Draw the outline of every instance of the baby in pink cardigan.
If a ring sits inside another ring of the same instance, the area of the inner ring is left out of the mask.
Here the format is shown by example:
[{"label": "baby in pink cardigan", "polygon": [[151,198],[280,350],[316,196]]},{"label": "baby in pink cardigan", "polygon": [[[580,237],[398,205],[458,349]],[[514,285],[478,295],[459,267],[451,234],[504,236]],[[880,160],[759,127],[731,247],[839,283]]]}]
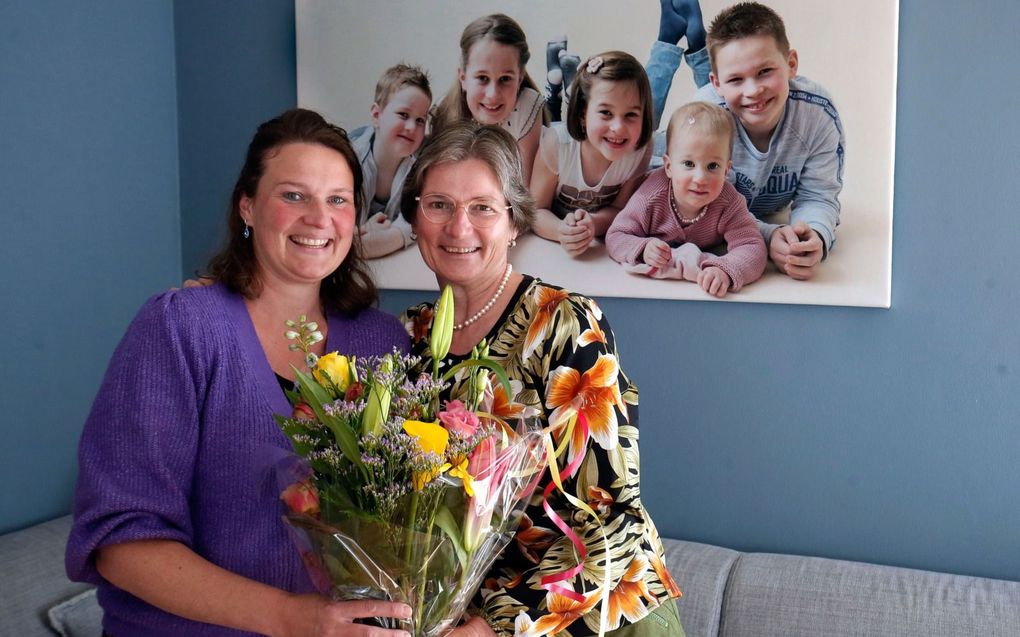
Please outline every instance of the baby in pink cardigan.
[{"label": "baby in pink cardigan", "polygon": [[[735,132],[732,116],[718,105],[695,101],[678,108],[671,117],[667,129],[667,154],[663,156],[665,166],[652,172],[617,216],[607,232],[605,240],[609,254],[629,271],[657,278],[675,278],[697,282],[707,293],[720,298],[760,278],[767,263],[767,251],[754,218],[748,210],[745,200],[726,179],[731,163],[731,148]],[[721,256],[703,251],[723,243],[727,252]]]}]

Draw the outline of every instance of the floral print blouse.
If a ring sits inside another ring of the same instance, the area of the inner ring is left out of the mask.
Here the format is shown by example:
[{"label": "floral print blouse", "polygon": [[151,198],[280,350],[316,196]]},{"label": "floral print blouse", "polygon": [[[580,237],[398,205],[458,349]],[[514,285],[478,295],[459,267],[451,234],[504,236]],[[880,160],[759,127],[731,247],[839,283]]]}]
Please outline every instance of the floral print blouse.
[{"label": "floral print blouse", "polygon": [[[504,397],[498,383],[492,410],[500,416],[542,414],[554,428],[554,443],[559,448],[569,420],[580,410],[586,417],[591,436],[586,445],[578,426],[557,464],[561,472],[578,453],[585,456],[576,474],[562,483],[565,490],[597,512],[609,544],[592,518],[553,489],[548,503],[582,540],[589,551],[581,574],[560,584],[584,595],[583,603],[542,588],[541,578],[565,571],[577,565],[573,543],[550,521],[542,506],[542,494],[551,477],[546,472],[527,507],[515,539],[493,565],[475,602],[496,634],[525,636],[554,635],[577,637],[598,634],[606,551],[610,552],[608,621],[606,632],[640,620],[663,601],[682,594],[664,565],[663,548],[655,527],[640,500],[638,439],[638,391],[619,367],[613,332],[595,301],[525,276],[506,311],[487,336],[490,357],[505,366],[515,396]],[[434,311],[431,303],[408,308],[403,318],[412,340],[412,353],[422,356],[431,369],[428,336]],[[444,399],[464,398],[467,382],[454,382]],[[450,355],[441,366],[446,369],[467,357]]]}]

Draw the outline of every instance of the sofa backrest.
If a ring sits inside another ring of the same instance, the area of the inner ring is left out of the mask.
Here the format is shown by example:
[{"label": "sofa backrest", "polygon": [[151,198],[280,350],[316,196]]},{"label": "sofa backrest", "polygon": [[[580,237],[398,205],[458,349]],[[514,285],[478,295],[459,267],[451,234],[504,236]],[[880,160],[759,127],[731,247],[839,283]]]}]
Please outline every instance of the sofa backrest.
[{"label": "sofa backrest", "polygon": [[734,565],[724,597],[719,635],[723,637],[814,637],[820,635],[852,635],[856,637],[909,637],[954,636],[1013,637],[1020,635],[1020,583],[837,560],[786,555],[752,553],[741,555]]},{"label": "sofa backrest", "polygon": [[710,545],[663,538],[667,566],[684,595],[677,601],[682,623],[687,637],[717,636],[719,628],[722,606],[728,578],[732,568],[741,554],[732,550]]}]

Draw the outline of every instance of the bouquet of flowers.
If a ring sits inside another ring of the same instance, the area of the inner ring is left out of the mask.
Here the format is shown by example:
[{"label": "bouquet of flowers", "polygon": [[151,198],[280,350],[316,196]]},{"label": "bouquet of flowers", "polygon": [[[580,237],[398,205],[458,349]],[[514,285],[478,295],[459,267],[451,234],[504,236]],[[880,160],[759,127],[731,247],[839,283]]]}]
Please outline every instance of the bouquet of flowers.
[{"label": "bouquet of flowers", "polygon": [[[297,370],[297,391],[288,395],[295,407],[292,417],[276,417],[304,462],[304,474],[288,485],[281,496],[288,508],[285,517],[316,586],[335,600],[382,599],[406,602],[413,610],[411,619],[400,626],[417,637],[436,637],[457,623],[494,559],[512,538],[522,510],[547,464],[543,434],[537,423],[506,421],[490,413],[498,384],[511,396],[505,371],[489,358],[483,342],[469,359],[441,376],[435,362],[431,374],[420,369],[420,359],[395,353],[353,360],[334,352],[317,358],[309,347],[322,338],[316,325],[302,319],[287,324],[293,348],[305,351],[310,374]],[[436,361],[446,357],[452,338],[452,293],[447,287],[437,305],[430,345]],[[440,407],[438,398],[447,380],[460,370],[471,375],[470,405],[451,400]]]}]

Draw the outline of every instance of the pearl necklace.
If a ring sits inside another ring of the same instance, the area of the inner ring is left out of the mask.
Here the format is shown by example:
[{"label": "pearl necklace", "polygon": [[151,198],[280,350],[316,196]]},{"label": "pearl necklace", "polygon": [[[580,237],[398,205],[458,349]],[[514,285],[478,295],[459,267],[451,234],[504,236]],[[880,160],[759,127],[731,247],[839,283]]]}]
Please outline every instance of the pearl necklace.
[{"label": "pearl necklace", "polygon": [[675,201],[672,185],[670,182],[669,195],[669,201],[672,211],[678,220],[683,225],[691,225],[701,220],[706,215],[707,211],[708,205],[704,206],[699,213],[693,218],[685,218],[680,214]]},{"label": "pearl necklace", "polygon": [[512,270],[512,264],[508,263],[505,273],[501,281],[494,294],[483,307],[474,314],[461,323],[455,324],[453,330],[458,331],[472,324],[482,317],[486,312],[490,310],[502,294],[509,280]]}]

